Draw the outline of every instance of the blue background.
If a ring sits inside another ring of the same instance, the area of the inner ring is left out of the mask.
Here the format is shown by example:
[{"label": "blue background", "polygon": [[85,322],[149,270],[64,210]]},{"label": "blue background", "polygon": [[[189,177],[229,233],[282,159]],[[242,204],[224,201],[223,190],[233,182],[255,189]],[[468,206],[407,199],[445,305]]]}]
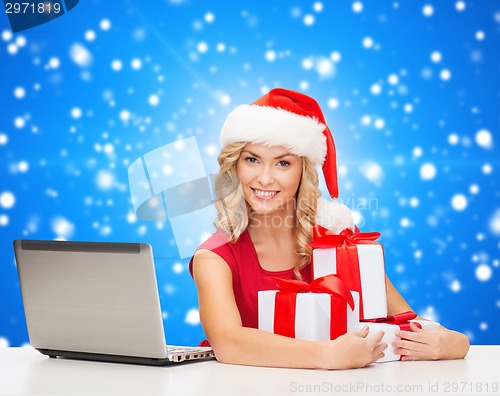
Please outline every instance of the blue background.
[{"label": "blue background", "polygon": [[467,333],[474,344],[499,344],[500,338],[499,250],[500,246],[500,219],[498,170],[500,7],[495,1],[382,1],[359,2],[240,1],[85,1],[52,22],[12,35],[5,13],[0,16],[0,257],[0,345],[22,346],[28,339],[12,246],[15,238],[148,242],[154,247],[161,300],[169,344],[195,344],[204,337],[197,316],[196,291],[185,261],[179,258],[169,223],[137,220],[131,204],[127,176],[128,165],[147,152],[178,139],[196,136],[207,172],[217,172],[218,134],[226,115],[238,104],[249,103],[277,85],[309,93],[320,102],[337,143],[341,200],[352,208],[362,230],[381,232],[386,255],[386,272],[414,310],[451,328]]}]

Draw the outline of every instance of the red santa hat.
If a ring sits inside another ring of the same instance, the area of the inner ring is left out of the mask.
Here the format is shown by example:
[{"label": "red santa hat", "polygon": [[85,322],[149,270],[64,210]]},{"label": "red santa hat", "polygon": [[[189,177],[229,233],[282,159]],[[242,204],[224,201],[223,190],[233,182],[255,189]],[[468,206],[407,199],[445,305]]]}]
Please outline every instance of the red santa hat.
[{"label": "red santa hat", "polygon": [[[282,146],[287,148],[291,153],[308,158],[314,165],[322,166],[323,173],[328,191],[332,198],[338,198],[338,188],[335,144],[320,107],[314,99],[304,94],[294,91],[276,87],[250,105],[240,105],[229,114],[222,128],[220,136],[220,142],[222,146],[241,141],[249,142],[271,146]],[[322,218],[327,219],[331,229],[332,219],[341,213],[343,218],[349,213],[347,223],[335,220],[341,228],[344,224],[352,229],[353,225],[349,211],[345,206],[337,203],[330,203],[322,202],[318,206],[318,219]],[[319,213],[324,209],[331,213]]]}]

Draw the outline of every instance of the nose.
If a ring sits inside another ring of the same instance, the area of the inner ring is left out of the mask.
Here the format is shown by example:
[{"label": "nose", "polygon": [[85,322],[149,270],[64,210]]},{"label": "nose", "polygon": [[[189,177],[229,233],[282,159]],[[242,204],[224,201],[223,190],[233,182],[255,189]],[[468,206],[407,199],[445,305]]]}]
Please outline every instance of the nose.
[{"label": "nose", "polygon": [[272,170],[267,167],[264,167],[258,177],[257,180],[262,186],[265,186],[270,185],[274,183],[274,178],[272,174]]}]

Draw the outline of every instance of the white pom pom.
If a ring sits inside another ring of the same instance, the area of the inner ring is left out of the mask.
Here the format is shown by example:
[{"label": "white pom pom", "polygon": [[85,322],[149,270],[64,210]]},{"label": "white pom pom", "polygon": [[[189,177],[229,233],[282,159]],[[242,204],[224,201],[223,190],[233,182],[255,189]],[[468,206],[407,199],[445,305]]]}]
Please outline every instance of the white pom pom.
[{"label": "white pom pom", "polygon": [[354,220],[348,207],[342,204],[332,201],[328,201],[319,197],[317,207],[316,223],[336,234],[338,234],[345,229],[348,228],[354,231],[355,227]]}]

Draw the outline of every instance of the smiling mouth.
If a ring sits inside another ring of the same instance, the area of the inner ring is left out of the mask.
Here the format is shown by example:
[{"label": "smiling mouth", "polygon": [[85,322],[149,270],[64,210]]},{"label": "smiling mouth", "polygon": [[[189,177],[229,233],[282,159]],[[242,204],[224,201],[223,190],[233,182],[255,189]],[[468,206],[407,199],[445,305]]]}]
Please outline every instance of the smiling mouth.
[{"label": "smiling mouth", "polygon": [[261,199],[270,199],[274,197],[280,191],[268,190],[260,190],[251,188],[256,196]]}]

